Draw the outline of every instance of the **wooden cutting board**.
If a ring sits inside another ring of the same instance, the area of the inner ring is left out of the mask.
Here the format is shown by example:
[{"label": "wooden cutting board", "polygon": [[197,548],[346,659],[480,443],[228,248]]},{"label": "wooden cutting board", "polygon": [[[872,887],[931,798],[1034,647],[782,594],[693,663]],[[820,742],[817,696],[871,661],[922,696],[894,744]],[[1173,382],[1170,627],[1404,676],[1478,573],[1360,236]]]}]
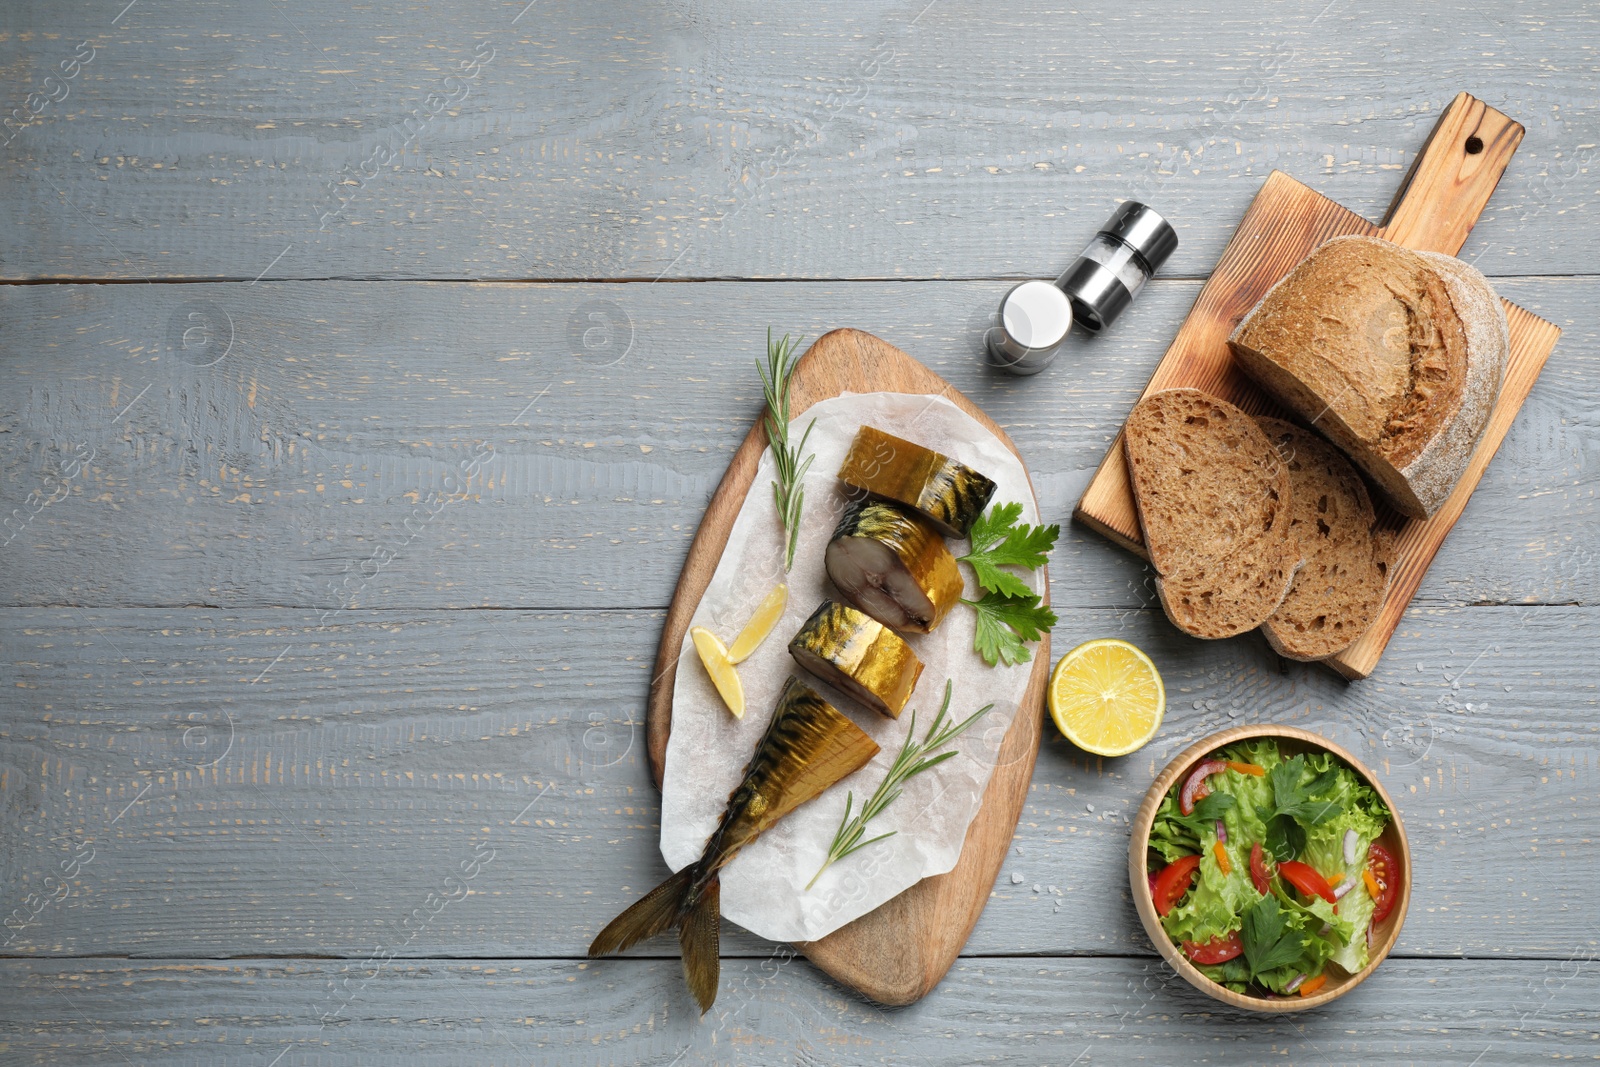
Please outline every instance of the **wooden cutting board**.
[{"label": "wooden cutting board", "polygon": [[[944,875],[926,878],[873,911],[820,940],[796,945],[811,961],[834,978],[886,1006],[911,1004],[937,985],[957,957],[981,914],[1013,835],[1037,756],[1050,658],[1048,634],[1036,646],[1029,684],[999,751],[996,766],[955,868]],[[723,552],[730,530],[755,476],[758,460],[768,443],[759,417],[722,478],[692,543],[665,622],[648,701],[646,738],[655,782],[660,788],[671,725],[675,673],[687,627]],[[797,362],[791,381],[791,409],[795,418],[819,401],[848,392],[889,391],[943,396],[974,418],[1021,458],[1008,436],[974,404],[937,375],[899,349],[866,332],[840,328],[819,338]]]},{"label": "wooden cutting board", "polygon": [[[1374,235],[1413,249],[1457,255],[1523,137],[1524,127],[1466,93],[1460,93],[1441,116],[1403,182],[1382,223],[1376,226],[1281,172],[1274,171],[1256,196],[1145,391],[1191,386],[1230,401],[1251,413],[1289,417],[1238,370],[1226,345],[1227,335],[1266,292],[1322,241],[1345,234]],[[1512,348],[1502,391],[1481,440],[1454,492],[1431,518],[1410,520],[1388,511],[1380,519],[1397,531],[1397,564],[1387,600],[1377,620],[1358,642],[1327,663],[1349,679],[1366,678],[1376,665],[1433,558],[1461,514],[1561,334],[1559,328],[1506,301]],[[1074,518],[1146,559],[1119,433],[1077,506]]]}]

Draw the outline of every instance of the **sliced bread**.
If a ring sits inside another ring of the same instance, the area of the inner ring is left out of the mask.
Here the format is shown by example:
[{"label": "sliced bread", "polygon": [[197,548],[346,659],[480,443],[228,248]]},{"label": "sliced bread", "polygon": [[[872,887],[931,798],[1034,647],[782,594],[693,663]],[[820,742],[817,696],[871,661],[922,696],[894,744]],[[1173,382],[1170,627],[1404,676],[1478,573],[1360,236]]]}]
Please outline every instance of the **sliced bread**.
[{"label": "sliced bread", "polygon": [[1337,445],[1368,474],[1400,513],[1419,518],[1432,514],[1450,494],[1470,458],[1498,395],[1510,345],[1503,307],[1482,275],[1459,259],[1411,251],[1377,238],[1346,236],[1325,242],[1268,292],[1234,330],[1228,343],[1245,372]]},{"label": "sliced bread", "polygon": [[1300,556],[1288,535],[1291,493],[1288,469],[1261,428],[1239,408],[1193,388],[1152,392],[1135,406],[1124,427],[1124,445],[1138,514],[1164,611],[1175,625],[1193,636],[1210,639],[1232,636],[1258,627],[1274,613],[1286,595]]},{"label": "sliced bread", "polygon": [[1348,647],[1370,627],[1383,605],[1393,568],[1394,539],[1391,530],[1377,528],[1374,509],[1364,482],[1346,457],[1316,433],[1280,419],[1258,417],[1257,421],[1288,466],[1291,490],[1289,537],[1296,542],[1302,563],[1285,600],[1261,628],[1270,645],[1283,657],[1304,661],[1327,659]]}]

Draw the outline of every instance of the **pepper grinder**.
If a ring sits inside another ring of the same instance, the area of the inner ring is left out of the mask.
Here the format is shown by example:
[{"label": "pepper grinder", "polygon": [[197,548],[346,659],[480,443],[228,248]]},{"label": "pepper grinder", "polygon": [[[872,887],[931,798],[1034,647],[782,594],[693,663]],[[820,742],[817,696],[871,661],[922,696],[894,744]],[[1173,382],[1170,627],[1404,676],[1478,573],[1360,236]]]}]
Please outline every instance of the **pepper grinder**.
[{"label": "pepper grinder", "polygon": [[1055,282],[1069,298],[1077,321],[1096,334],[1115,320],[1177,248],[1178,239],[1173,227],[1157,212],[1143,204],[1132,200],[1122,203],[1069,270]]}]

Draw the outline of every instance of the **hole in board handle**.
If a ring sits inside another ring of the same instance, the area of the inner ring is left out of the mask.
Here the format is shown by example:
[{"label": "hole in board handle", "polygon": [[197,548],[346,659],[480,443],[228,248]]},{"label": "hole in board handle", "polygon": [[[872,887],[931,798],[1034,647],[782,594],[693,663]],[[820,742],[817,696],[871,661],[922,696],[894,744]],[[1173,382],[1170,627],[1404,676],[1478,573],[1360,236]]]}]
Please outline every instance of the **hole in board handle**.
[{"label": "hole in board handle", "polygon": [[1480,153],[1484,149],[1484,144],[1481,138],[1475,135],[1467,137],[1464,146],[1466,153],[1473,155]]}]

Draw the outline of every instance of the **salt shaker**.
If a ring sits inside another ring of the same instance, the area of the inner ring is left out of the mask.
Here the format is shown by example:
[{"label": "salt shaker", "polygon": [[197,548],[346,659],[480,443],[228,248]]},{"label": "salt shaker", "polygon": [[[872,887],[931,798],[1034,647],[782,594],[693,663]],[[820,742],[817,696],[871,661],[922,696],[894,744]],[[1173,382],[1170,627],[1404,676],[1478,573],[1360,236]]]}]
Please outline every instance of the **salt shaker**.
[{"label": "salt shaker", "polygon": [[1049,281],[1025,281],[1012,288],[1002,300],[999,313],[1000,324],[990,328],[985,339],[989,363],[1016,375],[1034,375],[1051,363],[1073,324],[1073,310],[1067,295]]}]

